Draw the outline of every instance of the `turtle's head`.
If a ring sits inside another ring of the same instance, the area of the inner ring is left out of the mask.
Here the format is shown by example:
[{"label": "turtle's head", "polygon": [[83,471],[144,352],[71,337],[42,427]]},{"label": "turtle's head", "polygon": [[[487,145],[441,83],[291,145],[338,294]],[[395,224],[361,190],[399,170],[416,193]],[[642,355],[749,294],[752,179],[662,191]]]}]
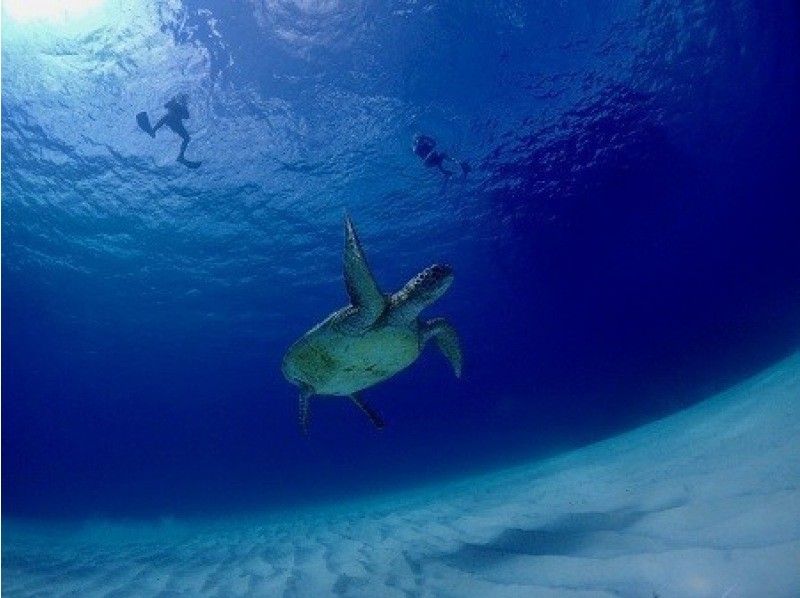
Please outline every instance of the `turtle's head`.
[{"label": "turtle's head", "polygon": [[408,282],[400,292],[404,297],[406,301],[412,302],[420,307],[421,309],[439,299],[447,290],[452,283],[454,277],[452,268],[448,265],[444,264],[434,264],[421,272]]}]

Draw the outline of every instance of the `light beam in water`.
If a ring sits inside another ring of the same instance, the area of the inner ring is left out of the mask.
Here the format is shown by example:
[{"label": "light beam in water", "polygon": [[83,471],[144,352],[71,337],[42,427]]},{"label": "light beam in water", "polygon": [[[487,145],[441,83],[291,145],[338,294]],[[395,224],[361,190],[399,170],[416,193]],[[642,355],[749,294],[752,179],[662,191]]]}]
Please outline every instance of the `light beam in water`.
[{"label": "light beam in water", "polygon": [[19,22],[44,21],[50,23],[66,23],[86,16],[103,5],[106,0],[3,0],[3,11],[7,17]]}]

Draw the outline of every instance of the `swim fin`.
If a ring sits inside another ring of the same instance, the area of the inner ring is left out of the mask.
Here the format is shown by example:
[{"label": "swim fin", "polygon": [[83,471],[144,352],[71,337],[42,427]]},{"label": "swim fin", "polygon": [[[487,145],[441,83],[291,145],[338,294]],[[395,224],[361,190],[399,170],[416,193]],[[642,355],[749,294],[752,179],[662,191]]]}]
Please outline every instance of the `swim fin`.
[{"label": "swim fin", "polygon": [[187,160],[184,158],[178,158],[177,161],[181,163],[187,167],[191,169],[198,169],[202,162],[198,161],[193,161]]},{"label": "swim fin", "polygon": [[138,125],[141,129],[152,137],[155,137],[155,134],[150,123],[149,118],[146,112],[142,111],[136,115],[136,120]]}]

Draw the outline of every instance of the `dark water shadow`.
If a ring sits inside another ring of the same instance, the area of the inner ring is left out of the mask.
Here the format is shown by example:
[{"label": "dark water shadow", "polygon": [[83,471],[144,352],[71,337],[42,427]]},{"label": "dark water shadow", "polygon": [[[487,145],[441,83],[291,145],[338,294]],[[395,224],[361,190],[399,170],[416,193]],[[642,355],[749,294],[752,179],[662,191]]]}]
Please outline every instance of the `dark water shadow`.
[{"label": "dark water shadow", "polygon": [[629,529],[647,516],[662,511],[682,506],[685,502],[674,502],[662,508],[649,511],[629,508],[621,508],[606,512],[571,513],[560,517],[550,524],[534,529],[508,528],[486,543],[466,543],[453,552],[438,556],[436,559],[459,569],[472,571],[497,565],[508,559],[518,556],[568,556],[586,552],[599,543],[598,535],[605,532],[620,533]]}]

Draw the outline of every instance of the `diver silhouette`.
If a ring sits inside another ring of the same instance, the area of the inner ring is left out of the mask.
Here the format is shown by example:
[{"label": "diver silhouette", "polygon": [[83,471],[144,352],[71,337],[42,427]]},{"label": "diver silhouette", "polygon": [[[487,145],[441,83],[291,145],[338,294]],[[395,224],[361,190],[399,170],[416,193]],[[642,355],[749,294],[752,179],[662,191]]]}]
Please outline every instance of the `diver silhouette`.
[{"label": "diver silhouette", "polygon": [[166,125],[174,132],[181,137],[182,141],[177,161],[190,168],[198,168],[202,163],[185,159],[184,153],[191,138],[182,121],[190,118],[188,107],[188,99],[186,94],[180,94],[167,102],[163,107],[167,109],[167,113],[158,120],[155,126],[151,126],[147,113],[143,111],[136,115],[137,122],[141,129],[154,138],[156,131],[164,125]]},{"label": "diver silhouette", "polygon": [[471,168],[466,161],[459,161],[454,159],[445,152],[435,150],[436,144],[436,140],[426,135],[418,134],[414,136],[412,149],[416,155],[420,158],[426,167],[436,167],[446,176],[451,176],[454,172],[444,167],[444,162],[449,162],[460,168],[464,177],[470,172]]}]

